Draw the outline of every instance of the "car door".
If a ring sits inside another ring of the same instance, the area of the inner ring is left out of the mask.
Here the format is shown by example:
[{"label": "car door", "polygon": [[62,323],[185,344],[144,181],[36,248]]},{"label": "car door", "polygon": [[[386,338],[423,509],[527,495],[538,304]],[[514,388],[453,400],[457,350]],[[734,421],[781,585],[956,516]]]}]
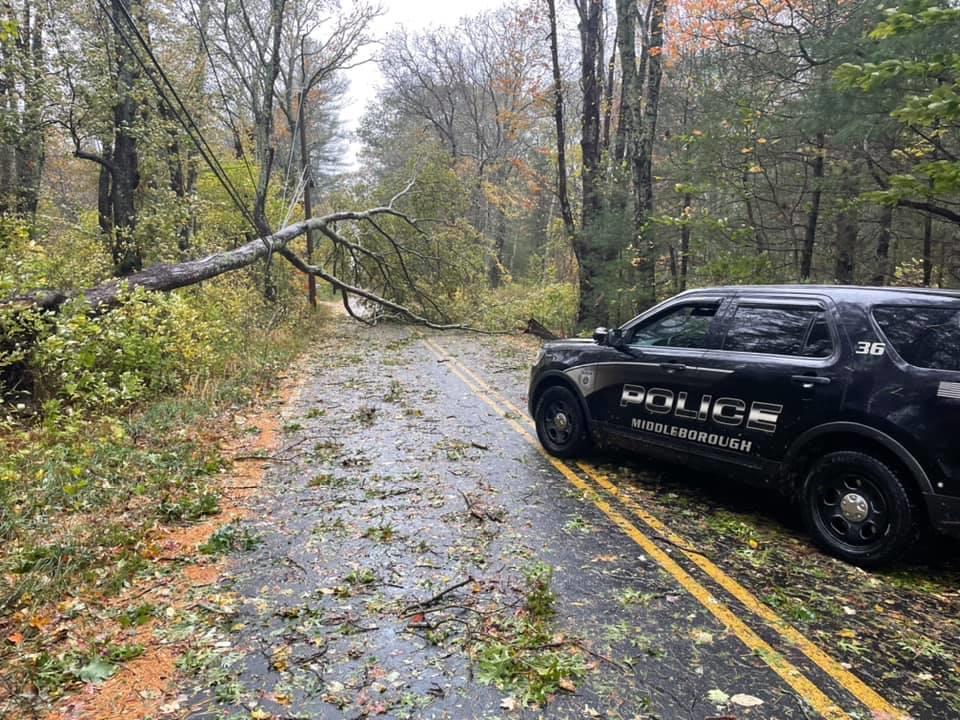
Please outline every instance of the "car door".
[{"label": "car door", "polygon": [[691,407],[698,394],[698,388],[706,382],[702,376],[700,361],[715,331],[717,320],[722,313],[724,298],[717,296],[694,296],[671,303],[625,326],[620,347],[623,361],[605,364],[596,370],[602,391],[592,394],[589,401],[592,417],[608,425],[608,429],[632,439],[655,444],[682,447],[685,443],[680,431],[691,423],[690,419],[676,414],[677,409]]},{"label": "car door", "polygon": [[708,445],[721,456],[743,465],[758,467],[781,460],[791,441],[806,429],[836,417],[840,410],[849,374],[840,362],[843,340],[838,330],[836,310],[829,298],[809,296],[748,295],[740,295],[730,304],[719,329],[720,338],[716,348],[708,351],[700,361],[710,382],[704,391],[711,397],[706,425]]}]

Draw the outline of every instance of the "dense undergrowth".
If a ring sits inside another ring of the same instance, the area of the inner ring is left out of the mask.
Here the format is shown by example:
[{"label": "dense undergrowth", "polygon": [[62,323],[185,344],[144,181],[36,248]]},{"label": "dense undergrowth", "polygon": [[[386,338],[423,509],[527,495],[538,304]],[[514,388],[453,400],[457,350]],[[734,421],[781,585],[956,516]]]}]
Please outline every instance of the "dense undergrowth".
[{"label": "dense undergrowth", "polygon": [[[307,311],[294,277],[278,274],[279,300],[264,302],[257,273],[251,270],[171,294],[128,293],[117,310],[94,316],[82,303],[70,302],[56,314],[4,314],[0,366],[4,384],[4,401],[0,415],[0,668],[0,697],[25,693],[51,699],[102,666],[137,654],[132,650],[91,646],[82,651],[54,642],[49,627],[86,604],[94,604],[144,582],[158,570],[155,561],[163,552],[150,541],[160,526],[187,523],[220,512],[218,473],[226,466],[219,447],[226,433],[217,420],[227,411],[244,407],[285,373],[292,359],[323,331],[322,313]],[[29,242],[15,237],[0,260],[0,288],[9,291],[45,278],[43,252],[23,252]],[[76,285],[95,279],[100,269],[73,275]]]}]

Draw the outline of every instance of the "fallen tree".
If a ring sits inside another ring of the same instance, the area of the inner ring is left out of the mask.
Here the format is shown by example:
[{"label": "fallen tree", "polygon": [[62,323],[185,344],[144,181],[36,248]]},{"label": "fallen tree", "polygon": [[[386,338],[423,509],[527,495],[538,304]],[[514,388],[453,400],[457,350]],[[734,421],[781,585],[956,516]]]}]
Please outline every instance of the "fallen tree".
[{"label": "fallen tree", "polygon": [[[276,254],[288,261],[301,272],[321,279],[340,292],[348,313],[360,321],[368,322],[355,314],[348,301],[349,296],[362,298],[375,304],[409,322],[435,329],[475,329],[463,324],[450,322],[437,302],[421,289],[408,270],[403,256],[413,252],[383,227],[381,218],[396,218],[420,233],[416,220],[395,208],[395,202],[412,188],[412,182],[386,205],[362,211],[336,212],[289,225],[272,234],[254,239],[233,249],[213,253],[205,257],[173,264],[157,264],[121,279],[112,279],[86,290],[71,292],[55,289],[38,289],[0,301],[0,310],[16,311],[33,309],[54,311],[70,299],[83,298],[94,313],[105,312],[118,303],[125,290],[140,288],[150,291],[170,291],[196,284],[251,265]],[[311,231],[318,232],[330,241],[334,252],[347,255],[355,268],[365,266],[383,290],[378,292],[344,280],[321,265],[310,264],[298,255],[291,246],[293,240]],[[384,239],[393,252],[389,260],[384,253],[352,241],[337,230],[337,222],[365,223]],[[435,317],[431,318],[385,296],[400,283],[421,302],[433,311]]]}]

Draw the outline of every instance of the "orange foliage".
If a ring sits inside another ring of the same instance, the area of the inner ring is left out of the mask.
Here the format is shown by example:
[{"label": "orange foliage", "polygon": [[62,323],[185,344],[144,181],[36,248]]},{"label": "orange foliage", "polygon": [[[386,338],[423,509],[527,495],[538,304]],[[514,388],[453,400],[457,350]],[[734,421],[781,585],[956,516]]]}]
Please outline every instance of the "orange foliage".
[{"label": "orange foliage", "polygon": [[673,59],[684,56],[694,55],[702,51],[734,46],[753,31],[766,26],[776,25],[780,29],[792,26],[802,30],[816,14],[812,0],[707,0],[680,0],[674,3],[666,20],[667,54]]}]

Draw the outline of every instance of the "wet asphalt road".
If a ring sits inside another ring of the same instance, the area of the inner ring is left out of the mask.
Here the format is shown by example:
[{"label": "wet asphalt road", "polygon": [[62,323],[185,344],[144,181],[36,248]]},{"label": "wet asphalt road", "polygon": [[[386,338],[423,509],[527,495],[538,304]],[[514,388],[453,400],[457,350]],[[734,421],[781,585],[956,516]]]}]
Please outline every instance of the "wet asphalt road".
[{"label": "wet asphalt road", "polygon": [[[211,595],[220,608],[200,630],[211,649],[193,669],[192,718],[231,717],[324,718],[358,717],[487,718],[499,717],[732,718],[882,717],[890,710],[920,718],[960,718],[960,602],[956,546],[936,540],[913,561],[886,574],[868,574],[820,555],[807,543],[787,502],[722,480],[628,456],[597,456],[585,466],[551,464],[524,435],[526,380],[534,342],[448,334],[424,337],[406,327],[371,328],[338,320],[327,346],[317,349],[302,394],[286,412],[287,433],[244,531],[251,549],[236,553],[229,578]],[[542,707],[512,708],[511,691],[489,685],[468,653],[500,619],[523,613],[524,575],[535,562],[552,566],[557,615],[552,619],[555,645],[583,660],[587,673]],[[658,529],[640,521],[644,512],[666,525]],[[462,583],[435,602],[419,604]]]}]

